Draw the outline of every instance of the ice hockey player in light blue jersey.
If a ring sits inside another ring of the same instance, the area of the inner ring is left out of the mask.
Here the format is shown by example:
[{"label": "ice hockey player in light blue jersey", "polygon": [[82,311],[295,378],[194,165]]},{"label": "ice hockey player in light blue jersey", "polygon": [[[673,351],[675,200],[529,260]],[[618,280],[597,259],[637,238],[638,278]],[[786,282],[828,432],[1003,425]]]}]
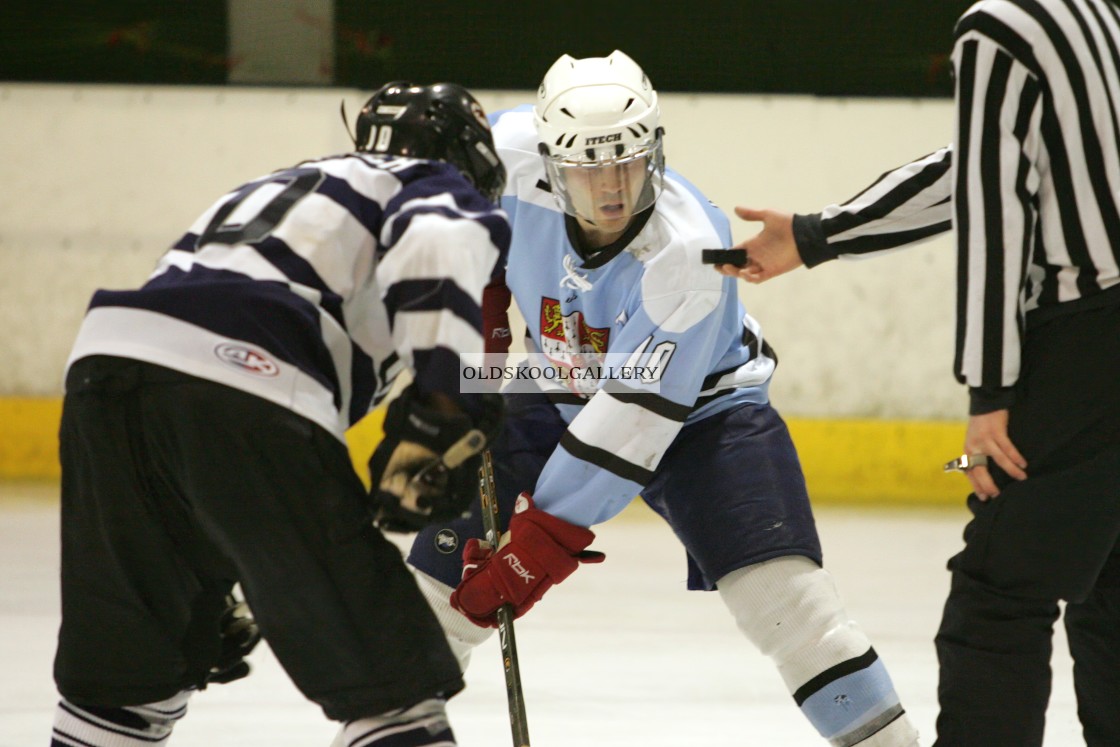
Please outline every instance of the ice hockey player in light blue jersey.
[{"label": "ice hockey player in light blue jersey", "polygon": [[525,320],[529,368],[573,371],[600,366],[608,375],[595,381],[539,376],[532,392],[519,385],[507,397],[505,430],[492,448],[506,537],[497,551],[476,542],[483,534],[478,515],[421,531],[408,558],[464,666],[470,649],[487,637],[498,607],[508,602],[521,615],[583,562],[600,562],[602,555],[586,549],[594,537],[589,528],[618,514],[637,495],[668,522],[687,550],[689,589],[718,591],[746,637],[775,661],[797,705],[830,745],[914,746],[918,739],[878,654],[846,611],[826,570],[798,457],[785,425],[768,401],[767,388],[777,360],[755,320],[744,312],[732,282],[701,262],[701,250],[731,245],[727,218],[687,181],[664,166],[657,96],[638,64],[617,50],[606,58],[560,58],[544,77],[536,103],[495,117],[494,139],[510,177],[502,200],[514,232],[503,286],[490,287],[484,307],[488,340],[510,340],[501,300],[511,294]]},{"label": "ice hockey player in light blue jersey", "polygon": [[[605,521],[623,509],[653,478],[654,469],[683,426],[746,403],[766,404],[766,388],[776,363],[754,320],[746,316],[734,293],[700,261],[701,249],[729,245],[728,220],[684,179],[655,165],[657,157],[635,159],[630,167],[642,180],[633,187],[650,193],[606,197],[619,205],[637,203],[633,222],[625,209],[620,237],[599,249],[574,227],[580,219],[559,210],[555,197],[545,187],[532,106],[502,114],[494,128],[501,155],[516,180],[518,193],[502,200],[524,250],[510,256],[505,279],[527,322],[526,348],[563,367],[600,359],[608,352],[616,370],[636,351],[643,351],[631,362],[644,368],[660,368],[653,383],[628,378],[623,384],[631,389],[656,389],[640,399],[614,396],[579,396],[562,382],[546,379],[540,384],[570,425],[555,455],[544,468],[534,496],[539,506],[566,520],[586,526]],[[611,225],[597,215],[596,228]],[[608,202],[600,212],[619,210]]]}]

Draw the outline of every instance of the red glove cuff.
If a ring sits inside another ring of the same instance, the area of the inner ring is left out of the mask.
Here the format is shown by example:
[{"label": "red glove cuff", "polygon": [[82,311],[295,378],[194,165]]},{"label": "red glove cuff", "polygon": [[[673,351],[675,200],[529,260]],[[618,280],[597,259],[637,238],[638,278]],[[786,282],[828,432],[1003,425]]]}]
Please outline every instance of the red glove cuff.
[{"label": "red glove cuff", "polygon": [[512,604],[516,618],[525,613],[541,598],[547,589],[571,575],[582,562],[599,563],[606,557],[601,553],[584,550],[594,540],[594,533],[589,529],[575,525],[533,507],[531,499],[526,493],[519,497],[519,510],[510,521],[509,541],[497,551],[482,547],[477,540],[468,541],[463,552],[464,571],[462,580],[451,597],[451,604],[476,624],[486,627],[494,627],[496,611],[504,604]]},{"label": "red glove cuff", "polygon": [[510,522],[511,535],[534,530],[540,534],[533,534],[542,540],[546,537],[552,541],[551,543],[566,551],[568,555],[574,555],[585,549],[594,539],[595,535],[591,530],[568,522],[534,507],[531,499],[525,493],[518,500],[524,499],[528,500],[528,507],[513,515]]}]

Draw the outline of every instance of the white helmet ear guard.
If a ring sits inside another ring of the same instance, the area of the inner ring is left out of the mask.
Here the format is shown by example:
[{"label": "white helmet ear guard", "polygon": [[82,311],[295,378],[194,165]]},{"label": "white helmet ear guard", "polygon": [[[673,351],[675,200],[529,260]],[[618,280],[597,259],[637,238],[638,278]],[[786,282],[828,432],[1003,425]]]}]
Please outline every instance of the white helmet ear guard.
[{"label": "white helmet ear guard", "polygon": [[538,90],[534,119],[549,180],[565,211],[575,215],[574,208],[567,196],[566,170],[619,166],[645,159],[647,178],[640,191],[644,196],[630,207],[635,213],[652,205],[660,191],[664,164],[657,94],[641,67],[625,53],[616,50],[606,57],[577,59],[563,54],[547,72]]}]

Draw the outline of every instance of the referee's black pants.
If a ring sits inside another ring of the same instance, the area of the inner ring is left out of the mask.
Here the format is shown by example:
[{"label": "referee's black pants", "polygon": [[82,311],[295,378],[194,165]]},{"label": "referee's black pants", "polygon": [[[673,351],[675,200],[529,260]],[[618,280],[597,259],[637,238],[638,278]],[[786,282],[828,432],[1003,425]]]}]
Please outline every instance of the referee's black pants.
[{"label": "referee's black pants", "polygon": [[965,548],[948,562],[953,579],[936,642],[940,666],[938,747],[1028,747],[1041,745],[1051,684],[1051,639],[1061,600],[1066,600],[1065,624],[1073,660],[1079,713],[1088,747],[1120,746],[1120,478],[1120,305],[1063,315],[1028,330],[1017,402],[1010,410],[1009,436],[1029,462],[1027,480],[1014,482],[997,468],[992,471],[1001,489],[1000,497],[984,502],[968,498],[974,517],[965,530]]},{"label": "referee's black pants", "polygon": [[219,619],[224,608],[222,593],[239,581],[265,639],[294,683],[331,718],[341,721],[373,716],[462,688],[460,671],[440,626],[395,546],[371,525],[365,490],[351,466],[346,446],[325,430],[285,408],[239,390],[146,363],[96,355],[76,362],[69,371],[60,435],[62,471],[62,618],[54,675],[61,694],[77,705],[119,707],[157,702],[202,684],[220,652]]}]

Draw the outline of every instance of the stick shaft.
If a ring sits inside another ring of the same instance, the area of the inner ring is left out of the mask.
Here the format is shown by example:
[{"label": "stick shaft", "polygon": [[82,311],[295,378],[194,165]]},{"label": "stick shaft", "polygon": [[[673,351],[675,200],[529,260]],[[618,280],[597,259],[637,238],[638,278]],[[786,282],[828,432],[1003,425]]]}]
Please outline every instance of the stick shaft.
[{"label": "stick shaft", "polygon": [[[504,668],[508,707],[514,747],[530,747],[525,703],[522,689],[513,620],[513,610],[511,605],[507,604],[500,607],[497,613],[499,639]],[[482,456],[482,466],[479,471],[479,484],[483,523],[487,541],[496,551],[501,536],[492,461],[490,451],[486,449]]]}]

